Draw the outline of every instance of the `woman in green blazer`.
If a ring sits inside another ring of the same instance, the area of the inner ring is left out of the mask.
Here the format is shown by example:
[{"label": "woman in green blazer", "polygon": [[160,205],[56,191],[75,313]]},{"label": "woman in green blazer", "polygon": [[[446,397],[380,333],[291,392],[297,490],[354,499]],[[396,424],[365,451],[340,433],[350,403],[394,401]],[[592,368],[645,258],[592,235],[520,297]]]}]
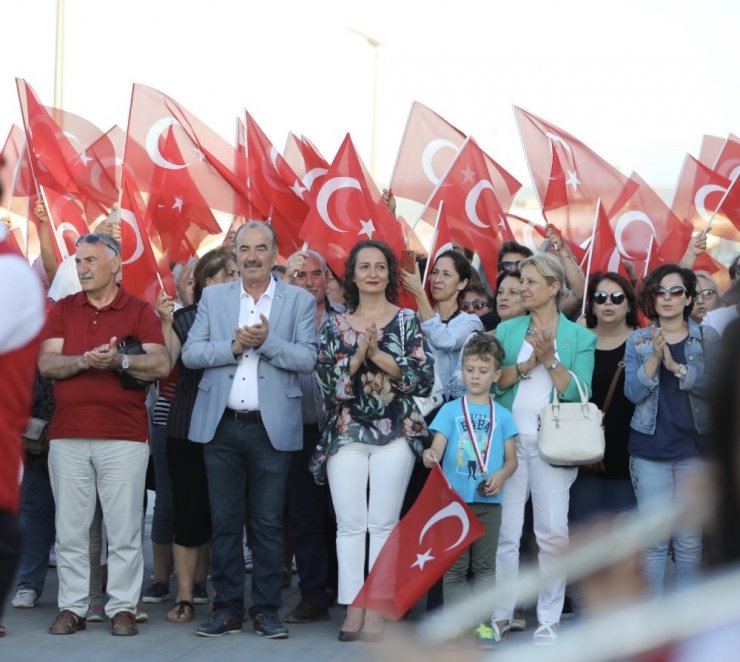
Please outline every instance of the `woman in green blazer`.
[{"label": "woman in green blazer", "polygon": [[[578,469],[553,467],[540,458],[538,447],[538,413],[552,398],[553,387],[557,389],[560,400],[579,401],[579,394],[571,373],[575,374],[590,396],[596,337],[590,330],[568,320],[558,309],[559,300],[565,289],[565,275],[559,260],[547,254],[537,254],[520,262],[522,301],[529,314],[501,323],[495,331],[504,348],[505,355],[502,375],[495,389],[498,402],[511,410],[519,433],[517,444],[518,469],[505,483],[501,527],[496,561],[497,579],[502,582],[518,575],[519,551],[526,502],[531,493],[533,508],[535,536],[538,544],[540,565],[544,567],[565,551],[568,545],[568,523],[569,491]],[[564,599],[565,582],[564,578],[541,590],[537,605],[538,627],[534,633],[535,644],[544,645],[555,643]],[[499,639],[509,631],[515,602],[513,598],[505,604],[497,605],[494,614],[494,632]]]}]

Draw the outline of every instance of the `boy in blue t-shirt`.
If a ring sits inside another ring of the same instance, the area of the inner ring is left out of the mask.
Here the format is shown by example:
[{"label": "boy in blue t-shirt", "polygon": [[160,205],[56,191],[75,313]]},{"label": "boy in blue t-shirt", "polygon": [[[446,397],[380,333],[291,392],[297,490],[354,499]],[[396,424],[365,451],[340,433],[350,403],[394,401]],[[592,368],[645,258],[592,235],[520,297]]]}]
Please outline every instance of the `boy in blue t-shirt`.
[{"label": "boy in blue t-shirt", "polygon": [[[444,404],[429,427],[435,434],[430,448],[424,451],[423,463],[428,469],[441,460],[441,467],[452,486],[471,508],[484,526],[485,533],[464,552],[444,575],[443,582],[445,605],[454,605],[466,597],[468,567],[472,569],[477,589],[495,584],[495,558],[501,520],[502,491],[504,483],[517,467],[515,440],[518,432],[510,412],[492,400],[491,387],[500,378],[503,359],[503,349],[497,338],[477,331],[467,341],[462,350],[462,378],[467,395]],[[495,647],[494,633],[489,622],[476,627],[475,633],[480,649]]]}]

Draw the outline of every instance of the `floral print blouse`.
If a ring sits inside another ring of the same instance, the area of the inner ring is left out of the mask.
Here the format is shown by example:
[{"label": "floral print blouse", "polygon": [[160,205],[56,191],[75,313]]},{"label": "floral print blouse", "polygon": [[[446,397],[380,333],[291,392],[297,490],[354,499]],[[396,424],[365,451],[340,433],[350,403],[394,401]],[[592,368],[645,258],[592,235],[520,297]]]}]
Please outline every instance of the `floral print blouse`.
[{"label": "floral print blouse", "polygon": [[417,409],[412,396],[427,396],[431,391],[434,380],[434,359],[423,334],[418,316],[411,309],[402,309],[382,329],[378,329],[378,348],[394,357],[401,370],[401,379],[395,380],[368,359],[353,376],[349,376],[349,363],[356,350],[361,334],[354,330],[342,314],[333,314],[322,329],[316,373],[316,377],[323,394],[327,417],[322,436],[310,464],[310,468],[317,482],[324,482],[326,460],[343,445],[353,442],[383,445],[401,436],[406,437],[415,455],[420,456],[429,433],[423,417]]}]

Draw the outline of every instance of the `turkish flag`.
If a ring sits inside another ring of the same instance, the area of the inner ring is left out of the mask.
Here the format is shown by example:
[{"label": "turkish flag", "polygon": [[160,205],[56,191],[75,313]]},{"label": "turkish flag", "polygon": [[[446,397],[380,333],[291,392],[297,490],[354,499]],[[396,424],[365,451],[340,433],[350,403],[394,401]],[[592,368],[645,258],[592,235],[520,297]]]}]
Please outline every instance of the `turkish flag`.
[{"label": "turkish flag", "polygon": [[589,249],[589,265],[587,269],[587,276],[597,272],[617,272],[629,279],[629,275],[623,265],[615,237],[602,204],[598,204],[596,219],[592,240]]},{"label": "turkish flag", "polygon": [[650,236],[654,237],[653,248],[653,258],[657,257],[659,252],[661,262],[678,262],[682,257],[691,239],[692,226],[678,218],[658,194],[636,173],[632,173],[628,187],[634,191],[624,206],[611,216],[610,220],[619,253],[623,258],[632,261],[638,274],[644,273]]},{"label": "turkish flag", "polygon": [[439,465],[434,465],[422,491],[413,506],[393,530],[381,550],[362,588],[352,604],[353,607],[374,610],[393,620],[399,620],[451,566],[470,544],[484,534],[484,528],[473,512],[452,488]]},{"label": "turkish flag", "polygon": [[289,133],[284,153],[285,159],[299,177],[309,192],[317,191],[329,169],[329,164],[315,146],[305,136],[297,137],[293,133]]},{"label": "turkish flag", "polygon": [[678,218],[692,225],[695,230],[703,231],[711,218],[711,234],[734,241],[740,241],[740,186],[736,185],[737,180],[731,180],[699,162],[693,157],[687,154],[680,174],[672,206],[672,210]]},{"label": "turkish flag", "polygon": [[[134,84],[132,94],[124,158],[127,167],[134,176],[139,190],[147,191],[155,174],[165,170],[173,173],[185,170],[210,208],[237,214],[243,214],[246,202],[246,183],[236,176],[238,154],[233,146],[170,97],[153,88],[139,84]],[[162,150],[169,128],[182,158],[178,161],[169,160]]]},{"label": "turkish flag", "polygon": [[75,242],[78,237],[89,233],[89,226],[86,217],[84,200],[70,193],[61,193],[52,188],[40,186],[40,192],[47,211],[49,229],[52,235],[56,258],[59,263],[64,259],[75,254],[76,250]]},{"label": "turkish flag", "polygon": [[508,227],[505,220],[503,211],[496,195],[484,155],[473,139],[468,137],[443,180],[433,194],[428,207],[422,217],[431,223],[441,202],[444,202],[444,209],[451,239],[478,254],[489,282],[495,282],[497,274],[496,261],[504,235]]},{"label": "turkish flag", "polygon": [[300,248],[297,236],[309,210],[307,189],[286,161],[272,144],[251,115],[246,112],[246,138],[250,194],[258,207],[268,211],[268,216],[277,233],[282,254],[289,255]]},{"label": "turkish flag", "polygon": [[121,205],[120,209],[122,261],[122,279],[123,285],[129,293],[148,302],[156,308],[157,296],[163,285],[166,292],[172,297],[176,296],[174,281],[171,271],[164,256],[155,256],[150,237],[150,230],[146,224],[146,215],[140,194],[133,179],[124,171],[123,176]]},{"label": "turkish flag", "polygon": [[2,151],[3,167],[0,173],[3,189],[3,193],[0,205],[8,209],[12,209],[11,201],[13,197],[29,197],[36,194],[36,185],[31,170],[27,150],[25,133],[21,128],[13,124],[6,139]]},{"label": "turkish flag", "polygon": [[601,200],[608,217],[624,205],[637,187],[626,177],[571,134],[522,109],[515,107],[515,114],[534,186],[543,205],[543,212],[549,222],[561,230],[567,238],[580,245],[589,238],[593,225],[594,212],[597,200]]},{"label": "turkish flag", "polygon": [[[529,248],[534,252],[537,252],[543,240],[547,238],[546,227],[544,221],[538,222],[509,213],[505,215],[509,229],[515,241]],[[504,242],[510,239],[504,238]]]},{"label": "turkish flag", "polygon": [[730,134],[723,144],[721,149],[717,155],[715,160],[711,167],[714,171],[731,181],[740,176],[740,138],[732,134]]},{"label": "turkish flag", "polygon": [[322,255],[335,273],[343,274],[346,260],[353,246],[364,239],[376,239],[387,243],[398,257],[405,246],[402,229],[383,201],[381,195],[359,157],[348,133],[333,161],[299,233],[299,237]]},{"label": "turkish flag", "polygon": [[700,147],[698,160],[703,164],[711,168],[714,166],[725,145],[727,139],[717,136],[709,135],[705,134],[702,138]]}]

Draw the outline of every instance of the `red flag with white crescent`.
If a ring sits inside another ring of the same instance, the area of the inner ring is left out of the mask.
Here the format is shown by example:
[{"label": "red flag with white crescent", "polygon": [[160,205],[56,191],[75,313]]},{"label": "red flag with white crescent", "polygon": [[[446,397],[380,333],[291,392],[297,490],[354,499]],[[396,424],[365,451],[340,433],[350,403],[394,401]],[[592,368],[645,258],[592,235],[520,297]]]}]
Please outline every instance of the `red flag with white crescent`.
[{"label": "red flag with white crescent", "polygon": [[486,530],[470,508],[450,485],[439,465],[434,465],[422,491],[413,506],[393,530],[381,550],[364,584],[352,604],[353,607],[376,610],[390,619],[398,620],[436,583],[473,541],[481,537]]}]

